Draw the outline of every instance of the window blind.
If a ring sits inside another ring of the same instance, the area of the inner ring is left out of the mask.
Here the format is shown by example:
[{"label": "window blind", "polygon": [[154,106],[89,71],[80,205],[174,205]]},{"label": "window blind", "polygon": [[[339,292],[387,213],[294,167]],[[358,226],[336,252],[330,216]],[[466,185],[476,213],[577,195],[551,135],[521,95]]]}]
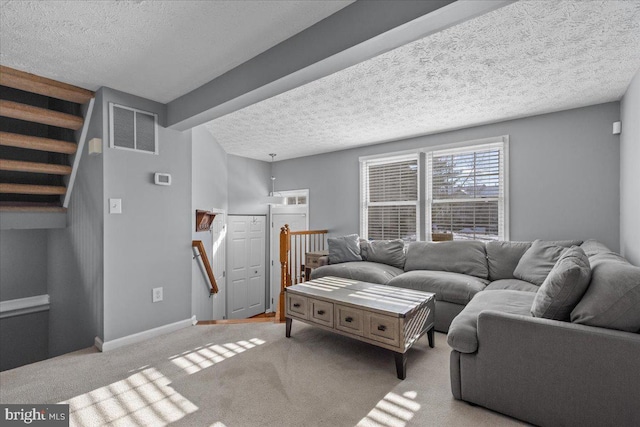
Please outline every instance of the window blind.
[{"label": "window blind", "polygon": [[367,239],[383,240],[400,238],[408,241],[417,240],[418,162],[416,154],[408,157],[379,159],[371,161],[366,161],[361,164],[363,192],[363,212],[361,216],[361,235]]},{"label": "window blind", "polygon": [[428,205],[430,221],[429,228],[432,233],[453,233],[454,240],[472,239],[477,240],[505,240],[505,179],[504,142],[479,146],[437,151],[427,153],[427,169],[429,184]]}]

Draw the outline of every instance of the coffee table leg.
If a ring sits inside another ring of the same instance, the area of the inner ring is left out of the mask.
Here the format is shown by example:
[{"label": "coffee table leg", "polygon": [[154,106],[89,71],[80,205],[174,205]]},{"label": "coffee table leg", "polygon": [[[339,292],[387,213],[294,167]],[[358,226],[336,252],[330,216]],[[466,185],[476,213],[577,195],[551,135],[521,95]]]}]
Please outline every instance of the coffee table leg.
[{"label": "coffee table leg", "polygon": [[286,320],[286,336],[288,339],[291,335],[291,331],[292,319],[287,317]]},{"label": "coffee table leg", "polygon": [[434,348],[435,343],[434,342],[434,328],[431,328],[427,333],[429,346],[430,348]]},{"label": "coffee table leg", "polygon": [[397,374],[398,379],[404,380],[406,377],[406,363],[407,361],[406,352],[404,353],[394,352],[396,366]]}]

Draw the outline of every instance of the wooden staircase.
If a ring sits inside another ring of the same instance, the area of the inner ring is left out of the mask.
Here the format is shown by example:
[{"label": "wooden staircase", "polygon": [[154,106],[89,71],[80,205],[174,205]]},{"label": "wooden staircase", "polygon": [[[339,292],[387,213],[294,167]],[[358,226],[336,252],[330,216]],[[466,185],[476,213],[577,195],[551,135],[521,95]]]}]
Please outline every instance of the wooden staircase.
[{"label": "wooden staircase", "polygon": [[0,212],[65,212],[64,197],[67,193],[70,177],[73,173],[72,157],[77,151],[77,142],[84,138],[86,127],[80,136],[78,131],[83,130],[82,104],[92,103],[94,93],[84,89],[0,65]]}]

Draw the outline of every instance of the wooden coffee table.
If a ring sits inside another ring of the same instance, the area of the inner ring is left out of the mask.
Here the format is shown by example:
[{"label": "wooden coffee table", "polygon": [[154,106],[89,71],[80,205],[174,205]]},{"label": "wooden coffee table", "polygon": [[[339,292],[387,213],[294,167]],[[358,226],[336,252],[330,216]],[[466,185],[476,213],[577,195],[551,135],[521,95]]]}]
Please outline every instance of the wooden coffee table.
[{"label": "wooden coffee table", "polygon": [[285,288],[286,337],[290,337],[293,319],[390,350],[394,352],[398,379],[406,379],[406,352],[423,334],[427,333],[430,348],[434,347],[435,294],[396,287],[387,286],[334,277],[323,277]]}]

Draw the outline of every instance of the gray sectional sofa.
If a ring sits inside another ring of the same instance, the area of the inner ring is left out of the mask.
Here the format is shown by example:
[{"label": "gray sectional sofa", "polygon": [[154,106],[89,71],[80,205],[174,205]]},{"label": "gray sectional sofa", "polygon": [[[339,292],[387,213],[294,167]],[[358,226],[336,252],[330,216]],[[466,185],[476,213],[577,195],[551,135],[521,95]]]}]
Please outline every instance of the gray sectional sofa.
[{"label": "gray sectional sofa", "polygon": [[[513,273],[521,257],[531,246],[532,242],[500,242],[460,241],[434,242],[412,242],[405,246],[401,241],[382,242],[378,241],[368,242],[353,235],[360,246],[358,254],[340,255],[339,260],[351,260],[347,262],[332,262],[331,255],[320,261],[324,265],[311,271],[311,279],[329,276],[333,276],[436,293],[436,317],[435,330],[446,334],[452,321],[478,292],[485,290],[515,290],[536,292],[538,287],[532,283],[514,278]],[[551,243],[566,247],[582,243],[582,241],[556,241]]]},{"label": "gray sectional sofa", "polygon": [[[479,242],[475,241],[429,242],[413,242],[403,248],[404,264],[400,265],[398,243],[361,241],[360,261],[354,253],[351,262],[331,263],[313,270],[311,277],[335,276],[432,292],[436,292],[436,330],[448,333],[447,340],[452,349],[450,360],[451,389],[454,397],[540,426],[640,426],[640,268],[632,265],[597,241],[517,242]],[[548,306],[550,289],[556,305]],[[559,289],[553,287],[564,281],[568,285]],[[540,303],[547,309],[540,312]]]}]

